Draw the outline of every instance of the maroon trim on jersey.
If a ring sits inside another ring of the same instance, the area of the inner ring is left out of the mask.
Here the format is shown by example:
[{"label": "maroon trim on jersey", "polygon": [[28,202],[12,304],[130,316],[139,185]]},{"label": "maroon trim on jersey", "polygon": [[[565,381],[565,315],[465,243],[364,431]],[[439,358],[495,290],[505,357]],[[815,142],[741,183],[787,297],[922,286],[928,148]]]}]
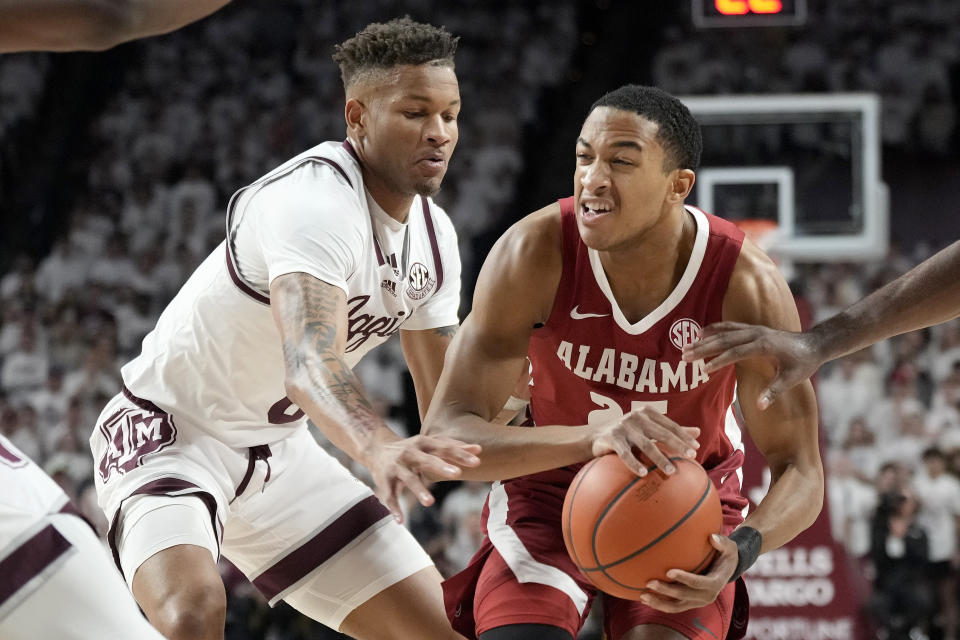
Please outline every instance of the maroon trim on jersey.
[{"label": "maroon trim on jersey", "polygon": [[355,149],[349,139],[344,139],[341,144],[341,145],[352,157],[358,164],[362,164],[360,159]]},{"label": "maroon trim on jersey", "polygon": [[375,250],[376,257],[378,262],[378,266],[384,266],[386,263],[378,240],[376,235],[373,231],[373,227],[371,225],[371,231],[373,239],[373,243]]},{"label": "maroon trim on jersey", "polygon": [[[325,157],[316,156],[308,158],[308,159],[322,162],[334,168],[344,179],[352,189],[353,185],[347,173],[340,164],[333,160]],[[273,181],[272,178],[268,183]],[[355,157],[357,155],[351,154]],[[277,176],[278,179],[281,176]]]},{"label": "maroon trim on jersey", "polygon": [[96,535],[96,528],[92,522],[68,499],[68,500],[61,508],[58,513],[66,515],[71,515],[79,518],[85,522]]},{"label": "maroon trim on jersey", "polygon": [[6,464],[8,466],[16,468],[22,467],[28,464],[27,460],[5,446],[3,440],[0,440],[0,463]]},{"label": "maroon trim on jersey", "polygon": [[[243,280],[233,254],[233,248],[232,219],[235,211],[234,207],[240,196],[245,190],[254,187],[262,188],[283,177],[308,162],[321,162],[331,167],[340,174],[352,189],[353,185],[347,173],[340,164],[331,159],[320,156],[308,156],[280,173],[276,175],[264,178],[235,192],[228,205],[226,223],[226,257],[228,270],[234,284],[245,294],[258,302],[269,305],[270,301],[269,297],[255,289]],[[350,147],[351,155],[356,156]]]},{"label": "maroon trim on jersey", "polygon": [[232,253],[228,247],[226,251],[226,261],[229,274],[234,284],[245,294],[258,302],[269,305],[271,301],[269,297],[255,290],[241,279],[237,269],[233,261]]},{"label": "maroon trim on jersey", "polygon": [[5,557],[0,563],[0,606],[27,584],[46,570],[66,553],[73,545],[52,525],[47,525]]},{"label": "maroon trim on jersey", "polygon": [[154,480],[139,487],[122,500],[115,513],[106,536],[116,566],[122,575],[122,570],[116,538],[119,519],[124,501],[131,497],[139,495],[166,496],[176,496],[189,495],[197,497],[203,502],[210,514],[214,533],[217,538],[219,556],[219,545],[222,534],[222,529],[217,516],[217,504],[214,497],[191,482],[178,478],[167,477]]},{"label": "maroon trim on jersey", "polygon": [[[376,235],[371,226],[371,230],[373,237],[373,243],[378,264],[378,266],[384,266],[386,263],[383,253]],[[341,145],[351,156],[358,164],[362,166],[361,160],[349,139],[346,139],[342,141]]]},{"label": "maroon trim on jersey", "polygon": [[69,515],[73,515],[81,518],[86,520],[83,515],[72,502],[68,500],[58,511],[58,513]]},{"label": "maroon trim on jersey", "polygon": [[438,292],[443,282],[443,269],[439,247],[434,224],[427,197],[421,196],[421,203],[424,217],[429,239],[431,244],[431,248],[434,261],[434,265],[437,273],[437,279],[436,290]]},{"label": "maroon trim on jersey", "polygon": [[354,540],[384,518],[390,513],[375,496],[369,496],[351,507],[308,541],[259,575],[252,582],[269,602],[290,587],[305,577]]},{"label": "maroon trim on jersey", "polygon": [[153,412],[168,415],[165,411],[150,401],[140,398],[132,393],[126,386],[125,384],[122,384],[121,391],[125,398],[142,409]]}]

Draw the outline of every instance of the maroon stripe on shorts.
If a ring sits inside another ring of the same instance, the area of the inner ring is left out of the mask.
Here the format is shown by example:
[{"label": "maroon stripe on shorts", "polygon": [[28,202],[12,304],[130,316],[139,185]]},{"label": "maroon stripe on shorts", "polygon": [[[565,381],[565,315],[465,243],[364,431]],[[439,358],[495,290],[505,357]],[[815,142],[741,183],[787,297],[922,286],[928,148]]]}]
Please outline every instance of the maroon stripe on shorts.
[{"label": "maroon stripe on shorts", "polygon": [[376,523],[388,516],[389,512],[375,496],[369,496],[351,507],[316,535],[258,576],[252,582],[267,599],[272,601],[276,596],[303,578],[326,561]]},{"label": "maroon stripe on shorts", "polygon": [[71,543],[52,525],[48,525],[27,540],[0,562],[0,606],[25,585],[45,570],[71,548]]},{"label": "maroon stripe on shorts", "polygon": [[443,282],[443,267],[437,238],[434,224],[427,198],[421,195],[421,202],[427,230],[431,246],[435,266],[437,274],[437,280],[436,289],[438,292]]},{"label": "maroon stripe on shorts", "polygon": [[139,495],[153,495],[157,496],[170,495],[192,495],[198,498],[203,502],[210,514],[214,532],[218,539],[218,545],[223,526],[218,526],[217,505],[214,497],[191,482],[177,478],[167,477],[148,482],[135,490],[121,502],[115,513],[108,530],[107,539],[116,566],[122,575],[122,570],[116,538],[120,515],[124,501],[131,497]]}]

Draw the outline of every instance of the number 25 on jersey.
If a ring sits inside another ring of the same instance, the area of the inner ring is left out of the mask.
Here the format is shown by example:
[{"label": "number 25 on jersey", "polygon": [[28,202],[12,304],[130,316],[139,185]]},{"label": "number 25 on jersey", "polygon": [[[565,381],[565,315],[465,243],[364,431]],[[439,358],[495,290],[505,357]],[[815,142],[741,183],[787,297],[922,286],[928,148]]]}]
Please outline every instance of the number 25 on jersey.
[{"label": "number 25 on jersey", "polygon": [[[590,391],[590,396],[593,403],[602,408],[592,410],[588,415],[587,419],[588,425],[596,425],[617,420],[623,417],[626,413],[622,407],[613,399],[598,393]],[[661,414],[667,415],[668,400],[646,401],[634,400],[631,404],[630,410],[633,411],[648,407]]]}]

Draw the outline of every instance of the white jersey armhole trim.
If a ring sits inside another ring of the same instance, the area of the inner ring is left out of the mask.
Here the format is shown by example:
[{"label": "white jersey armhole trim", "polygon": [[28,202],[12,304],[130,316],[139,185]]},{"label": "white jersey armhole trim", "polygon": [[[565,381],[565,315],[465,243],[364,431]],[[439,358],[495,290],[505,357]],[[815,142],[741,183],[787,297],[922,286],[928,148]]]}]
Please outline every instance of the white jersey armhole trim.
[{"label": "white jersey armhole trim", "polygon": [[[743,440],[743,434],[738,419],[737,419],[734,405],[737,401],[737,386],[735,383],[733,394],[734,399],[728,407],[725,413],[724,422],[724,431],[727,438],[735,451],[740,451],[745,453],[745,446]],[[739,486],[743,489],[743,469],[741,465],[735,472],[739,482]],[[742,510],[743,517],[746,518],[750,509],[749,502]],[[721,485],[726,480],[726,476],[721,481]]]}]

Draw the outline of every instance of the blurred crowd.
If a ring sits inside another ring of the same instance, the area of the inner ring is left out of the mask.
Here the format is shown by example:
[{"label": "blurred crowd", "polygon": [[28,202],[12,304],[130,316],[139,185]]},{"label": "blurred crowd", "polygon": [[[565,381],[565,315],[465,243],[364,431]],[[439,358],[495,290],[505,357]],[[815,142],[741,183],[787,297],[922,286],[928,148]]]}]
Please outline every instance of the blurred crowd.
[{"label": "blurred crowd", "polygon": [[[874,588],[864,604],[885,638],[935,637],[956,640],[958,628],[958,580],[960,561],[957,524],[960,520],[960,319],[927,330],[905,334],[850,355],[822,368],[816,379],[828,474],[828,501],[834,538],[841,542]],[[870,265],[833,265],[801,268],[797,285],[802,287],[801,304],[809,306],[815,322],[834,314],[928,256],[929,250],[921,247],[910,257],[894,253],[881,263]]]},{"label": "blurred crowd", "polygon": [[654,60],[653,83],[677,95],[729,94],[874,92],[882,95],[882,134],[884,143],[907,150],[949,155],[956,149],[958,103],[960,99],[960,3],[949,0],[900,0],[896,2],[875,2],[871,0],[809,0],[809,14],[816,17],[803,26],[787,29],[715,29],[695,30],[692,23],[674,27],[666,33],[666,43]]},{"label": "blurred crowd", "polygon": [[50,58],[40,53],[30,55],[6,56],[0,60],[0,104],[4,105],[0,113],[0,139],[15,126],[25,120],[33,117],[42,94]]},{"label": "blurred crowd", "polygon": [[[88,438],[98,412],[119,389],[119,367],[133,356],[162,309],[200,260],[224,238],[224,207],[231,193],[314,143],[344,137],[341,83],[331,56],[333,45],[371,20],[406,12],[445,26],[462,38],[457,64],[465,108],[460,119],[461,141],[439,199],[451,215],[459,233],[465,279],[478,271],[477,239],[508,212],[522,164],[523,126],[534,118],[540,92],[561,82],[578,39],[573,1],[452,3],[430,0],[411,2],[341,3],[298,0],[237,5],[196,27],[166,37],[128,45],[133,59],[120,87],[96,119],[87,183],[75,194],[71,217],[48,255],[39,260],[21,255],[0,281],[0,430],[51,474],[104,532],[106,525],[94,501]],[[888,341],[825,367],[817,379],[830,477],[829,500],[834,530],[874,585],[864,604],[888,638],[937,633],[945,640],[957,640],[957,523],[960,507],[960,320],[950,324]],[[883,93],[885,141],[938,153],[957,128],[951,74],[960,60],[960,4],[945,0],[907,1],[882,5],[859,0],[814,2],[837,28],[768,32],[672,32],[654,65],[656,83],[675,93],[872,90]],[[425,509],[409,500],[407,523],[446,575],[465,566],[481,538],[479,515],[488,488],[477,482],[442,488],[440,507]],[[801,305],[819,320],[839,310],[930,254],[922,248],[870,265],[799,265],[795,285]],[[339,637],[281,606],[270,611],[247,581],[225,562],[223,572],[231,593],[227,639]],[[361,362],[357,370],[388,424],[404,435],[419,429],[399,346],[393,341]],[[12,56],[0,60],[0,133],[35,110],[47,63],[43,56]],[[765,38],[790,38],[783,57],[764,55]],[[362,478],[365,471],[331,449]],[[581,637],[598,637],[590,627]]]}]

